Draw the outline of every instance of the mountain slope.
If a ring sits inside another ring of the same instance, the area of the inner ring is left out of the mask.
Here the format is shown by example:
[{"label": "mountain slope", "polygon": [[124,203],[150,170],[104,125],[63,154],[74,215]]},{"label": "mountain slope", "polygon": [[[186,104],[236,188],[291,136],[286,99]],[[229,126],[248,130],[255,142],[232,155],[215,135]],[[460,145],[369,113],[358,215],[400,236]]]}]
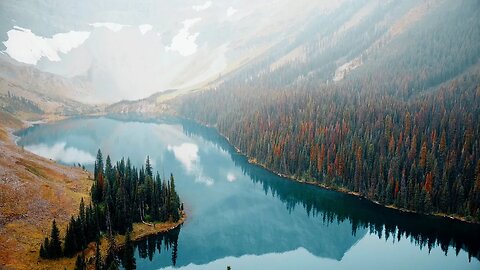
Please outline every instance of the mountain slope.
[{"label": "mountain slope", "polygon": [[2,110],[16,115],[23,119],[39,119],[43,114],[60,116],[65,115],[84,114],[95,110],[92,106],[86,105],[74,100],[73,97],[84,97],[89,94],[87,88],[79,88],[77,84],[66,78],[56,75],[40,71],[33,67],[18,63],[1,54],[0,59],[0,107]]},{"label": "mountain slope", "polygon": [[78,205],[81,198],[88,199],[91,183],[88,179],[88,173],[79,168],[67,167],[25,151],[16,146],[11,135],[11,129],[23,128],[23,123],[8,113],[0,111],[0,173],[0,251],[0,265],[6,269],[60,269],[73,267],[74,259],[68,259],[53,261],[42,261],[39,265],[38,253],[39,245],[48,234],[52,219],[56,220],[62,230],[66,227],[70,217],[78,211]]},{"label": "mountain slope", "polygon": [[217,127],[230,141],[255,161],[275,171],[298,179],[353,192],[382,204],[419,212],[448,214],[471,220],[480,221],[480,154],[479,150],[480,126],[480,49],[480,5],[469,1],[358,1],[347,3],[335,12],[312,19],[307,28],[292,39],[285,40],[252,62],[221,78],[204,91],[177,99],[176,107],[179,114]]}]

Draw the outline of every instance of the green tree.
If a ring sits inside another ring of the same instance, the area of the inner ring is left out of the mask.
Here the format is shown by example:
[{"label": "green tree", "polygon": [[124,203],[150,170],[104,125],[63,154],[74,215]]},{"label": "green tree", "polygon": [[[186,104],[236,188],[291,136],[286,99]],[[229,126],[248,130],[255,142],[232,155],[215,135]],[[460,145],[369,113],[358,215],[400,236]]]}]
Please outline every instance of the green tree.
[{"label": "green tree", "polygon": [[147,156],[146,161],[145,171],[146,175],[151,176],[149,177],[153,178],[153,173],[151,164],[149,156]]},{"label": "green tree", "polygon": [[62,256],[62,250],[60,238],[60,235],[58,227],[57,227],[55,219],[54,219],[52,223],[51,236],[50,235],[51,240],[50,245],[50,250],[51,258],[58,258]]}]

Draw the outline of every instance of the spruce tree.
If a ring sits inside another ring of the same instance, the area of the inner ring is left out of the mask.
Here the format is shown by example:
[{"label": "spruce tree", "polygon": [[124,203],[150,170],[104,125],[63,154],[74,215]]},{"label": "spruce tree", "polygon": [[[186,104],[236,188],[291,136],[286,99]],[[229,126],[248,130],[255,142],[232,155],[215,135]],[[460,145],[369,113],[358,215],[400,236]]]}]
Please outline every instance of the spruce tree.
[{"label": "spruce tree", "polygon": [[43,245],[45,258],[51,258],[51,253],[52,255],[51,249],[50,242],[48,238],[49,237],[45,237]]},{"label": "spruce tree", "polygon": [[147,156],[146,161],[145,171],[146,175],[151,176],[149,177],[153,178],[153,174],[152,167],[151,165],[149,156]]},{"label": "spruce tree", "polygon": [[77,250],[76,238],[75,229],[75,221],[73,216],[72,216],[69,224],[66,231],[64,243],[64,255],[67,256],[72,256]]},{"label": "spruce tree", "polygon": [[94,170],[94,176],[96,181],[97,179],[97,178],[101,173],[101,175],[105,174],[103,172],[104,166],[103,161],[103,157],[102,153],[100,149],[98,149],[98,150],[95,163]]},{"label": "spruce tree", "polygon": [[39,254],[40,258],[47,258],[47,254],[45,248],[44,249],[44,244],[42,243],[40,247],[40,249]]},{"label": "spruce tree", "polygon": [[60,237],[59,230],[56,224],[55,218],[52,223],[51,238],[50,246],[51,256],[53,258],[58,258],[62,256],[62,251]]}]

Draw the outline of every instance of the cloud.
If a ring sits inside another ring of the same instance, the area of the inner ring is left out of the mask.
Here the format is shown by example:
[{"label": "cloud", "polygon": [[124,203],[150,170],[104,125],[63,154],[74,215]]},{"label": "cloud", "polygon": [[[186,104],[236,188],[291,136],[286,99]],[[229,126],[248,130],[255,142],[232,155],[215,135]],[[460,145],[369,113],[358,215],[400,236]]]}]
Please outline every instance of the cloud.
[{"label": "cloud", "polygon": [[230,182],[232,182],[236,180],[236,176],[232,173],[228,173],[227,176],[227,180]]},{"label": "cloud", "polygon": [[227,9],[226,13],[228,17],[233,16],[237,11],[237,9],[236,9],[231,6]]},{"label": "cloud", "polygon": [[105,22],[101,23],[97,22],[90,24],[90,25],[97,28],[102,27],[104,27],[114,32],[117,32],[123,29],[123,27],[127,26],[128,25],[124,25],[116,23]]},{"label": "cloud", "polygon": [[207,9],[212,5],[212,1],[208,1],[206,2],[202,5],[196,5],[192,6],[192,10],[193,9],[198,12],[198,11],[202,11]]},{"label": "cloud", "polygon": [[152,30],[153,26],[149,24],[142,24],[144,25],[140,25],[138,26],[139,30],[142,34],[143,35],[149,31]]},{"label": "cloud", "polygon": [[183,27],[176,36],[174,36],[171,42],[171,45],[165,47],[165,51],[174,51],[178,52],[181,56],[188,56],[194,54],[196,51],[198,46],[195,42],[199,34],[198,32],[193,34],[192,35],[189,31],[190,28],[201,20],[201,18],[195,18],[191,19],[183,20]]},{"label": "cloud", "polygon": [[189,172],[193,171],[195,163],[197,162],[199,158],[198,153],[198,146],[194,144],[190,143],[184,143],[178,146],[174,146],[168,145],[167,149],[173,152],[176,159],[181,162],[184,166]]},{"label": "cloud", "polygon": [[72,147],[66,147],[66,142],[60,142],[50,146],[43,144],[31,145],[25,146],[25,149],[38,155],[58,161],[71,164],[72,163],[91,164],[95,162],[95,157],[89,153],[79,149]]},{"label": "cloud", "polygon": [[78,31],[72,31],[65,33],[59,33],[52,36],[52,38],[47,38],[35,35],[30,29],[23,28],[16,26],[13,29],[7,32],[8,40],[2,43],[6,46],[5,52],[11,57],[20,62],[35,65],[42,57],[46,57],[51,61],[60,61],[59,52],[64,54],[84,43],[90,36],[90,32]]}]

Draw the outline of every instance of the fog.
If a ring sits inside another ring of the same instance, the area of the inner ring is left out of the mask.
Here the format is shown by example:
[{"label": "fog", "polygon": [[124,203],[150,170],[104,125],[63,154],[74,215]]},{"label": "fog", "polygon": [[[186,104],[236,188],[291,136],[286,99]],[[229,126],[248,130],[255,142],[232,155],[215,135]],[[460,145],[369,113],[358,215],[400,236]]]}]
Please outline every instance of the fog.
[{"label": "fog", "polygon": [[318,13],[334,10],[342,1],[293,1],[282,0],[250,1],[144,1],[140,2],[122,1],[27,1],[1,1],[0,6],[0,25],[2,52],[20,63],[34,66],[39,70],[63,76],[91,86],[89,98],[72,96],[70,98],[93,103],[112,103],[117,101],[142,99],[155,93],[171,89],[196,89],[249,61],[291,34],[291,26],[311,11]]}]

